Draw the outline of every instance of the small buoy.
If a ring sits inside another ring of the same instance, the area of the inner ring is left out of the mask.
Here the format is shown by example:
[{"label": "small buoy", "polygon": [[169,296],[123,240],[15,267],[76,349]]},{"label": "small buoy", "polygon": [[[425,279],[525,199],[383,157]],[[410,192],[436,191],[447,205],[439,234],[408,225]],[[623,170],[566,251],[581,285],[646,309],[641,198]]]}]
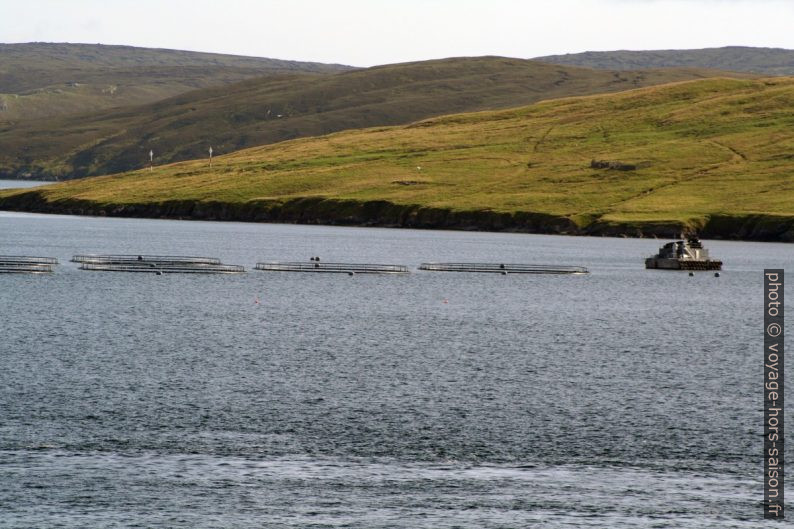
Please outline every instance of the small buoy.
[{"label": "small buoy", "polygon": [[317,268],[319,268],[320,264],[319,266],[319,263],[315,263],[314,267]]},{"label": "small buoy", "polygon": [[259,303],[260,305],[260,301],[258,297],[259,296],[255,297],[254,303],[258,305]]},{"label": "small buoy", "polygon": [[689,272],[689,276],[692,277],[694,276],[694,272]]},{"label": "small buoy", "polygon": [[448,304],[448,300],[446,299],[444,299],[443,302],[443,304]]},{"label": "small buoy", "polygon": [[349,273],[348,271],[348,275],[352,277],[353,275],[354,277],[354,272],[350,271]]},{"label": "small buoy", "polygon": [[163,274],[162,271],[158,271],[154,272],[159,276]]},{"label": "small buoy", "polygon": [[718,272],[717,271],[714,275],[714,277],[720,277],[720,273]]},{"label": "small buoy", "polygon": [[313,257],[314,256],[310,257],[310,261],[314,261],[316,259]]},{"label": "small buoy", "polygon": [[319,256],[316,256],[315,259],[315,261],[319,262],[321,260]]},{"label": "small buoy", "polygon": [[502,275],[506,276],[507,274],[507,272],[506,271],[502,271],[501,274]]}]

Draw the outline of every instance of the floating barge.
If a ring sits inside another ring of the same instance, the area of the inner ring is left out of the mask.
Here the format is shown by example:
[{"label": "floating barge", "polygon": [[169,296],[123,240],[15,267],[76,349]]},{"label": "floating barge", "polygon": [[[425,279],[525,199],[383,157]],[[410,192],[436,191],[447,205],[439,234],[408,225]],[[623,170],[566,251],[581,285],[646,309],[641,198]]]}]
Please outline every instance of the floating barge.
[{"label": "floating barge", "polygon": [[170,273],[215,274],[222,274],[245,273],[244,266],[223,264],[220,259],[207,257],[169,256],[135,255],[75,255],[70,261],[80,263],[80,270],[120,272],[151,273],[159,275]]},{"label": "floating barge", "polygon": [[350,275],[363,273],[368,274],[408,274],[410,272],[407,266],[400,265],[378,264],[341,263],[319,262],[277,262],[260,262],[256,264],[255,269],[262,271],[296,272],[319,273],[346,273]]},{"label": "floating barge", "polygon": [[722,270],[722,261],[710,259],[708,250],[704,248],[699,238],[692,237],[687,240],[680,240],[668,243],[661,247],[657,254],[646,259],[645,264],[646,269],[680,270],[693,271]]},{"label": "floating barge", "polygon": [[457,272],[498,273],[505,274],[588,274],[589,272],[586,267],[574,266],[542,265],[537,264],[493,263],[422,263],[418,269],[428,271]]},{"label": "floating barge", "polygon": [[58,263],[57,258],[45,257],[21,256],[0,256],[0,273],[15,273],[42,274],[53,273]]}]

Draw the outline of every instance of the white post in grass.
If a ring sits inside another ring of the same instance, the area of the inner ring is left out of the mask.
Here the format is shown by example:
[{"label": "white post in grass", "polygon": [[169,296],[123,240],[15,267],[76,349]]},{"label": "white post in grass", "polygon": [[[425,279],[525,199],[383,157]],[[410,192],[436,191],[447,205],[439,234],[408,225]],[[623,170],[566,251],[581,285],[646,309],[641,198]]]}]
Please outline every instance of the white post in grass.
[{"label": "white post in grass", "polygon": [[212,167],[212,158],[213,150],[211,146],[209,148],[209,166]]},{"label": "white post in grass", "polygon": [[153,169],[153,150],[150,150],[149,154],[150,158],[150,173]]}]

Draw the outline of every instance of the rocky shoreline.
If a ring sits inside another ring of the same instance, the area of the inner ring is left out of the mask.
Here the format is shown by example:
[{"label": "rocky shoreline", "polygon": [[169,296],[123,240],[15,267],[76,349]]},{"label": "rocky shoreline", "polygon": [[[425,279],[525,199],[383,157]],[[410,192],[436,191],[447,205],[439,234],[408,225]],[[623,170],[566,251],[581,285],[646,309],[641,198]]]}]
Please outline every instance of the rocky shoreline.
[{"label": "rocky shoreline", "polygon": [[385,201],[363,201],[327,199],[317,197],[292,199],[287,201],[254,201],[243,203],[176,201],[134,204],[105,204],[89,201],[72,199],[49,202],[38,191],[33,190],[0,199],[0,210],[56,214],[191,220],[258,222],[305,224],[483,231],[594,236],[673,238],[696,234],[702,238],[778,242],[794,242],[794,218],[768,215],[747,215],[741,216],[713,215],[703,223],[691,225],[679,222],[624,223],[596,221],[581,227],[569,218],[539,213],[524,212],[504,213],[486,210],[460,211],[411,205],[400,205]]}]

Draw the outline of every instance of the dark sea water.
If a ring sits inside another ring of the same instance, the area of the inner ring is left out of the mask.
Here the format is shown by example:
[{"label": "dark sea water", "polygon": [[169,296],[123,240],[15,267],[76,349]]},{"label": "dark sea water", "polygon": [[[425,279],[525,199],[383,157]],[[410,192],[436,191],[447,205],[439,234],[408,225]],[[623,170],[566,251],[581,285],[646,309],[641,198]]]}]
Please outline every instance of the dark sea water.
[{"label": "dark sea water", "polygon": [[[705,241],[712,254],[727,263],[721,276],[643,270],[643,257],[654,252],[662,241],[482,233],[67,217],[0,213],[0,253],[57,256],[63,263],[52,276],[0,275],[0,527],[315,528],[401,528],[634,527],[740,528],[762,527],[762,268],[794,266],[794,246],[779,244]],[[316,254],[327,260],[417,265],[424,261],[493,261],[583,265],[593,272],[585,276],[510,276],[417,272],[405,277],[251,272],[244,275],[150,275],[80,271],[68,260],[76,252],[204,255],[251,267],[259,260],[306,260]]]}]

